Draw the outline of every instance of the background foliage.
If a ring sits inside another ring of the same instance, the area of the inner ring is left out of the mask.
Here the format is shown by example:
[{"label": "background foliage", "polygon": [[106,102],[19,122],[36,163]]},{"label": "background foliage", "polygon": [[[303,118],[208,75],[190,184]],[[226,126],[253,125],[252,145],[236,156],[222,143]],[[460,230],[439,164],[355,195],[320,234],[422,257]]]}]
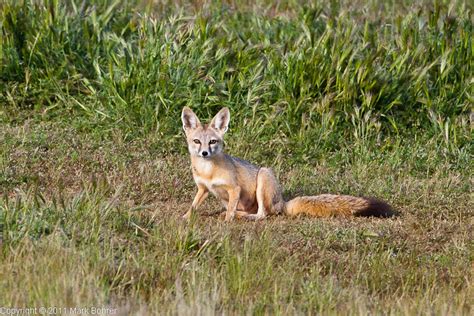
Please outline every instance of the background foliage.
[{"label": "background foliage", "polygon": [[[440,144],[454,152],[467,144],[470,133],[469,116],[473,101],[472,88],[473,82],[472,7],[465,2],[346,2],[310,3],[293,1],[265,2],[226,2],[169,4],[150,1],[69,1],[65,3],[53,1],[8,1],[2,5],[2,28],[1,103],[8,105],[7,117],[16,119],[20,108],[33,108],[47,117],[69,113],[95,125],[120,127],[135,135],[154,133],[167,140],[179,130],[178,114],[184,105],[194,107],[201,116],[209,117],[223,106],[230,106],[233,116],[233,129],[246,140],[259,139],[266,143],[277,135],[280,143],[274,146],[298,144],[302,154],[314,154],[320,146],[336,149],[346,142],[377,140],[385,144],[387,137],[435,137]],[[245,133],[237,132],[244,123]]]}]

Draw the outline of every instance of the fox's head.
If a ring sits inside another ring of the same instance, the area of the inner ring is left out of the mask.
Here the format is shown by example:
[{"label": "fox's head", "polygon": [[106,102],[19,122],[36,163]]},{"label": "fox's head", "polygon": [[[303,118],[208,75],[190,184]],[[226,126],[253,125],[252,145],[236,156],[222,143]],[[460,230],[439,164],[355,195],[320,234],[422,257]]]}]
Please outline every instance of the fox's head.
[{"label": "fox's head", "polygon": [[183,107],[181,119],[182,119],[183,127],[187,140],[189,152],[193,156],[197,156],[209,159],[223,152],[223,137],[228,128],[230,117],[230,111],[226,106],[218,112],[209,124],[202,125],[194,112],[188,107]]}]

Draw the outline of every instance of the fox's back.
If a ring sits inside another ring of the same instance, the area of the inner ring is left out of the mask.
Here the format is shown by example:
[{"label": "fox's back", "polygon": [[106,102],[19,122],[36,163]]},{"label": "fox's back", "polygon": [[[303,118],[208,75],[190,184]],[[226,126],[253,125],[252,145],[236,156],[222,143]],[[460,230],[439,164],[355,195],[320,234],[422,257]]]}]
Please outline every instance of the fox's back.
[{"label": "fox's back", "polygon": [[256,178],[258,174],[259,167],[256,166],[248,161],[245,160],[237,157],[235,157],[225,154],[226,159],[230,161],[233,165],[238,175],[239,176],[240,176],[242,181],[246,183],[247,182],[255,182],[254,184],[256,185]]}]

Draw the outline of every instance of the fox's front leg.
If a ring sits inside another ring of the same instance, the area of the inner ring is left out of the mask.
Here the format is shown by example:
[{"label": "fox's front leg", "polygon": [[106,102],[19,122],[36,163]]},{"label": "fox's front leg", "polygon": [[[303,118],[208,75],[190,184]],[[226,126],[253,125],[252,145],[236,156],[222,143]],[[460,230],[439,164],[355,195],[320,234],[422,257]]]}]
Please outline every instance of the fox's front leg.
[{"label": "fox's front leg", "polygon": [[236,211],[240,198],[241,187],[237,186],[227,191],[229,199],[225,218],[225,221],[229,221],[233,220],[236,214]]},{"label": "fox's front leg", "polygon": [[205,186],[199,185],[198,186],[198,190],[190,208],[187,213],[183,216],[184,219],[188,219],[191,217],[193,210],[196,210],[200,205],[207,197],[209,192],[207,188]]}]

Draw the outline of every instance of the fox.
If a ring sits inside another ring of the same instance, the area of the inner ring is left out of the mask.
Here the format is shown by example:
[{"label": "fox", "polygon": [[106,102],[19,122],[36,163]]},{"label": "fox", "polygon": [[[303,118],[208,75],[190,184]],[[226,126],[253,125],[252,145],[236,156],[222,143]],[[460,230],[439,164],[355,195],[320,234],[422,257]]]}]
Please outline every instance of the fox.
[{"label": "fox", "polygon": [[231,221],[235,218],[251,220],[261,220],[271,215],[278,215],[282,214],[293,217],[304,214],[315,217],[352,216],[365,216],[388,217],[395,215],[393,208],[387,203],[381,200],[373,198],[358,197],[347,195],[325,194],[313,196],[304,196],[296,197],[288,201],[284,200],[281,187],[271,168],[257,166],[245,160],[224,153],[224,135],[228,129],[230,121],[230,110],[226,107],[222,108],[212,119],[209,124],[202,124],[197,116],[188,106],[182,108],[181,118],[190,156],[193,179],[197,187],[197,192],[189,209],[182,217],[188,220],[208,196],[210,192],[221,202],[225,211],[224,215],[225,221]]}]

